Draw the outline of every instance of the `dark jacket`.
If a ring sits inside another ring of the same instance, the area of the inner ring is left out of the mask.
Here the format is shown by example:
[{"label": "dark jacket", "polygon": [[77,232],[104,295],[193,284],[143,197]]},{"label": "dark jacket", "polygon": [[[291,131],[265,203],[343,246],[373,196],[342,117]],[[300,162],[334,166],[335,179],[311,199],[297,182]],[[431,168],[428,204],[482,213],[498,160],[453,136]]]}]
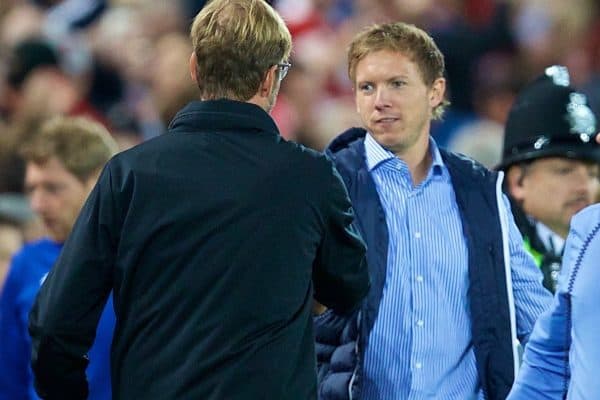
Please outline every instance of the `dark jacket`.
[{"label": "dark jacket", "polygon": [[38,390],[52,398],[84,398],[86,390],[84,371],[87,353],[101,308],[112,288],[117,322],[112,350],[113,399],[312,399],[316,397],[316,368],[311,314],[313,294],[318,301],[343,313],[357,305],[369,288],[362,241],[352,228],[353,215],[345,187],[327,157],[282,139],[272,119],[261,108],[248,103],[220,100],[191,103],[175,116],[168,133],[115,156],[107,165],[82,211],[56,265],[45,282],[30,317],[30,329],[33,339],[33,364]]},{"label": "dark jacket", "polygon": [[[503,247],[503,238],[497,201],[497,173],[489,171],[482,166],[460,156],[440,150],[444,161],[450,173],[462,219],[469,255],[469,303],[472,320],[472,333],[478,372],[486,398],[496,400],[505,399],[514,380],[513,339],[517,335],[511,329]],[[374,182],[366,166],[364,142],[365,130],[355,128],[344,133],[331,144],[328,150],[345,182],[356,212],[356,222],[368,246],[367,255],[372,287],[359,312],[355,312],[351,317],[341,317],[331,310],[315,319],[319,373],[319,395],[321,400],[360,399],[360,390],[364,350],[378,313],[386,275],[388,243],[388,234],[384,212],[377,193]]]}]

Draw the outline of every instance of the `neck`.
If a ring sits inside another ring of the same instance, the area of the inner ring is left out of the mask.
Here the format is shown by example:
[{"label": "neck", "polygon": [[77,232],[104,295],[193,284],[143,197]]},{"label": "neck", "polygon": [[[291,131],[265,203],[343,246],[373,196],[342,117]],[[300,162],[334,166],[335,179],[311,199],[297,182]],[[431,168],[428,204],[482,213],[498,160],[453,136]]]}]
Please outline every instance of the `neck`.
[{"label": "neck", "polygon": [[258,106],[265,111],[265,112],[270,113],[271,109],[270,111],[271,106],[266,98],[257,94],[250,98],[247,102]]},{"label": "neck", "polygon": [[406,163],[409,169],[414,186],[418,185],[425,179],[432,164],[433,158],[429,150],[429,135],[424,133],[419,141],[418,141],[412,146],[402,151],[396,151],[395,155]]},{"label": "neck", "polygon": [[538,221],[536,224],[536,233],[546,249],[556,255],[560,255],[564,247],[565,237],[561,234],[555,229]]},{"label": "neck", "polygon": [[567,235],[568,235],[569,229],[562,226],[552,225],[546,225],[550,230],[558,236],[563,239],[566,239]]}]

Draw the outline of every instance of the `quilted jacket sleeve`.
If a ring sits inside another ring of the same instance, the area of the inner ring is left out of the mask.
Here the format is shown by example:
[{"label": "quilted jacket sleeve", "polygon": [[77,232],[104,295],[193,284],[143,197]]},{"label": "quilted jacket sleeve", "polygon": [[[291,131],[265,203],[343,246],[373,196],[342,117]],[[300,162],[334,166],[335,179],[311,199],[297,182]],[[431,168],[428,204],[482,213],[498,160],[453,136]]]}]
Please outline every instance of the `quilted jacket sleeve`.
[{"label": "quilted jacket sleeve", "polygon": [[[358,387],[358,372],[360,368],[358,348],[360,311],[356,311],[349,315],[342,315],[329,310],[322,315],[315,317],[316,348],[318,369],[319,395],[319,400],[344,400],[354,398]],[[353,390],[353,397],[349,396]]]}]

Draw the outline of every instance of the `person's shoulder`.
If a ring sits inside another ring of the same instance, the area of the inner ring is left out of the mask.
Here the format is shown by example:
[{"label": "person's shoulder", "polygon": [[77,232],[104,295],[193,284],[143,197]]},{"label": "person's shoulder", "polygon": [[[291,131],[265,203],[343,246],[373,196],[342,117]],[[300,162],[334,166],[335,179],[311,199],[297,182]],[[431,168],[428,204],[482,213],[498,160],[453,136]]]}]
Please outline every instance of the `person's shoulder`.
[{"label": "person's shoulder", "polygon": [[596,281],[599,276],[597,272],[597,261],[600,257],[600,204],[595,204],[585,208],[572,217],[570,229],[565,246],[563,258],[563,266],[570,268],[569,273],[569,291],[572,287],[572,284],[576,279],[583,283],[585,280]]},{"label": "person's shoulder", "polygon": [[447,149],[440,148],[440,154],[451,175],[456,176],[458,175],[465,176],[473,183],[491,182],[495,182],[498,175],[497,171],[492,170],[476,160],[466,155],[446,150]]},{"label": "person's shoulder", "polygon": [[286,158],[292,157],[294,162],[303,164],[304,168],[309,167],[320,169],[329,169],[331,164],[329,157],[327,157],[325,153],[310,148],[298,143],[281,138],[279,145],[283,147]]},{"label": "person's shoulder", "polygon": [[289,172],[289,168],[293,169],[292,175],[296,176],[301,175],[301,179],[296,182],[303,182],[305,187],[310,187],[311,191],[322,192],[329,192],[333,185],[337,185],[337,183],[342,181],[340,174],[339,168],[329,154],[315,150],[294,142],[286,141],[283,145],[296,155],[291,155],[290,152],[282,152],[280,159],[286,164]]},{"label": "person's shoulder", "polygon": [[42,238],[29,242],[25,243],[19,251],[18,250],[13,259],[18,261],[25,260],[38,257],[42,255],[50,253],[53,254],[57,254],[60,250],[60,246],[54,242],[46,238]]},{"label": "person's shoulder", "polygon": [[164,141],[168,139],[168,134],[163,134],[135,145],[114,155],[107,164],[113,166],[130,164],[136,160],[145,158],[149,152],[153,152],[162,147]]},{"label": "person's shoulder", "polygon": [[13,257],[10,266],[9,275],[7,279],[7,286],[11,281],[13,285],[25,285],[32,281],[37,281],[49,271],[60,251],[61,246],[48,239],[42,238],[25,244]]},{"label": "person's shoulder", "polygon": [[352,153],[358,155],[360,145],[364,142],[367,132],[364,128],[353,127],[341,133],[332,140],[326,148],[326,152],[331,158],[336,159],[348,155],[348,153]]},{"label": "person's shoulder", "polygon": [[447,164],[450,163],[455,167],[459,167],[478,174],[488,174],[494,172],[480,162],[469,156],[464,154],[452,151],[440,147],[440,153],[442,157]]},{"label": "person's shoulder", "polygon": [[325,154],[334,164],[337,170],[343,177],[347,178],[364,165],[365,161],[365,147],[364,142],[367,132],[365,129],[354,127],[343,132],[335,138],[332,141],[325,149]]},{"label": "person's shoulder", "polygon": [[600,236],[598,233],[600,230],[600,203],[588,206],[577,213],[572,217],[571,224],[571,230],[575,230],[581,234]]},{"label": "person's shoulder", "polygon": [[165,149],[163,142],[168,139],[166,134],[148,140],[115,154],[105,165],[105,172],[100,179],[109,179],[114,182],[120,182],[125,180],[133,173],[149,163],[148,161]]}]

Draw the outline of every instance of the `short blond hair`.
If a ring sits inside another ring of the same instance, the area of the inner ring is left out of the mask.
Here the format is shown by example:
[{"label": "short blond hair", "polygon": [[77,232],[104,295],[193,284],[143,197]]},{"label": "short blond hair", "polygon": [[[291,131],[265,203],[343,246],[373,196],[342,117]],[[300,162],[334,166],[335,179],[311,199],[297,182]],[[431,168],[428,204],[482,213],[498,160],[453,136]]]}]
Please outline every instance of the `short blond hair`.
[{"label": "short blond hair", "polygon": [[[414,25],[400,22],[382,24],[375,24],[366,28],[355,36],[348,49],[347,56],[348,75],[353,85],[356,84],[356,65],[370,53],[387,50],[403,53],[416,63],[422,78],[426,85],[431,86],[437,78],[444,78],[445,68],[444,57],[432,38],[423,30]],[[446,107],[451,103],[444,99],[439,105],[432,110],[432,119],[441,119]]]},{"label": "short blond hair", "polygon": [[100,170],[112,156],[118,152],[118,145],[104,126],[85,117],[72,117],[56,116],[45,122],[37,133],[21,148],[20,153],[26,162],[42,165],[54,158],[61,162],[65,168],[82,182],[86,181]]},{"label": "short blond hair", "polygon": [[275,10],[263,0],[212,0],[198,13],[192,25],[190,34],[197,63],[198,84],[202,98],[207,99],[225,98],[242,101],[246,101],[255,95],[266,75],[267,70],[274,65],[287,60],[290,54],[292,45],[290,33],[283,20]]}]

